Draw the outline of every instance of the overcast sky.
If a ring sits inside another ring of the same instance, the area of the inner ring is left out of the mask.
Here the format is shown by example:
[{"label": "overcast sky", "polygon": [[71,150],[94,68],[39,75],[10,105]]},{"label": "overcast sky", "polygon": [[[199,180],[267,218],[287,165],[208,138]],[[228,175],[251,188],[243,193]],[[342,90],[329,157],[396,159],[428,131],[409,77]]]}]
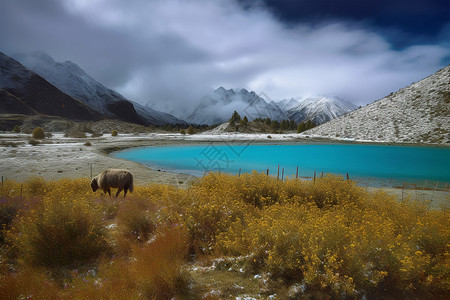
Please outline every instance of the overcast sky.
[{"label": "overcast sky", "polygon": [[186,109],[206,93],[220,86],[227,88],[246,88],[276,99],[313,95],[337,95],[360,105],[372,102],[435,72],[450,63],[450,7],[447,0],[340,0],[268,0],[262,1],[236,0],[126,0],[0,0],[0,51],[10,55],[19,52],[44,51],[59,61],[71,60],[103,84],[118,91],[131,100],[143,103],[150,102]]}]

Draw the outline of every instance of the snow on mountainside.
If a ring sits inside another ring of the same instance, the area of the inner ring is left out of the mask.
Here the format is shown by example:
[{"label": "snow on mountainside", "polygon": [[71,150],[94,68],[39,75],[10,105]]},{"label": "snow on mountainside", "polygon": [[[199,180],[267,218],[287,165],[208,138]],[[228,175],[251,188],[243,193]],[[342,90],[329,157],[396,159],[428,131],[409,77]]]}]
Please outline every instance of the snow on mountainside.
[{"label": "snow on mountainside", "polygon": [[447,66],[434,74],[420,81],[391,94],[386,97],[353,112],[305,132],[303,134],[308,135],[339,139],[347,139],[363,141],[404,143],[423,143],[448,145],[450,141],[450,66]]},{"label": "snow on mountainside", "polygon": [[168,123],[184,123],[184,122],[168,114],[156,111],[128,100],[117,92],[106,87],[90,76],[76,64],[70,61],[60,62],[56,62],[53,58],[46,54],[41,52],[35,52],[30,54],[19,54],[15,55],[16,59],[29,68],[41,76],[65,93],[75,98],[80,100],[90,107],[104,115],[111,118],[118,118],[124,121],[142,124],[147,124],[164,125]]},{"label": "snow on mountainside", "polygon": [[229,119],[234,111],[237,111],[242,117],[246,116],[250,121],[256,118],[266,118],[268,117],[274,120],[288,119],[287,115],[278,106],[268,103],[254,92],[243,89],[237,92],[232,89],[227,90],[222,87],[220,87],[210,94],[204,97],[198,106],[192,112],[185,116],[186,121],[190,123],[211,125],[224,123]]},{"label": "snow on mountainside", "polygon": [[305,97],[297,99],[293,98],[284,100],[277,103],[280,107],[286,110],[288,117],[298,123],[310,120],[317,124],[322,124],[354,110],[358,107],[357,106],[347,101],[337,97],[314,96],[312,97]]},{"label": "snow on mountainside", "polygon": [[69,61],[62,62],[57,62],[50,56],[41,52],[34,52],[30,54],[18,54],[14,57],[24,65],[40,75],[64,92],[82,101],[99,112],[111,117],[111,112],[106,110],[105,102],[122,100],[126,100],[123,96],[105,87],[96,81],[82,70],[79,66]]},{"label": "snow on mountainside", "polygon": [[97,120],[102,117],[95,111],[80,101],[64,93],[42,77],[35,73],[4,53],[0,52],[0,91],[1,89],[0,98],[1,103],[0,108],[0,113],[36,114],[38,113],[55,116],[59,116],[71,119],[80,120]]},{"label": "snow on mountainside", "polygon": [[132,102],[137,113],[148,122],[151,124],[163,125],[170,124],[186,124],[186,122],[185,121],[178,118],[171,114],[156,110],[153,109],[147,106],[142,105],[138,103]]}]

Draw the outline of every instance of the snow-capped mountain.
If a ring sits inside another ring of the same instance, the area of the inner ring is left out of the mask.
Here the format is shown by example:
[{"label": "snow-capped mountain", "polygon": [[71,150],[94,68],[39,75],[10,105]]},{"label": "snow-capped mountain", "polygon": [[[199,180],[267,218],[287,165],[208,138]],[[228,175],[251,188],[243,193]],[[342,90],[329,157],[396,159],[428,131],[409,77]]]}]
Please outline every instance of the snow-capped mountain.
[{"label": "snow-capped mountain", "polygon": [[430,76],[420,81],[389,95],[362,108],[305,132],[303,134],[339,139],[348,139],[364,141],[407,143],[427,143],[448,145],[450,141],[450,65]]},{"label": "snow-capped mountain", "polygon": [[322,124],[338,117],[346,114],[356,109],[357,106],[345,100],[338,97],[312,96],[310,97],[294,98],[283,100],[277,103],[280,107],[286,111],[289,118],[297,123],[303,122],[311,119],[315,124]]},{"label": "snow-capped mountain", "polygon": [[223,123],[228,121],[234,111],[237,111],[242,117],[246,116],[250,121],[256,118],[268,118],[275,120],[280,120],[288,118],[284,111],[277,106],[271,103],[267,103],[262,97],[258,96],[255,92],[242,89],[238,92],[232,89],[227,89],[220,87],[202,99],[199,105],[191,112],[185,116],[186,121],[190,123],[201,124],[206,124],[210,125]]},{"label": "snow-capped mountain", "polygon": [[0,53],[0,92],[0,112],[5,113],[28,114],[42,114],[55,116],[59,116],[75,120],[99,120],[101,115],[80,101],[64,93],[57,88],[42,77],[27,68],[12,58],[1,52]]},{"label": "snow-capped mountain", "polygon": [[65,93],[81,101],[90,107],[109,118],[117,118],[124,121],[142,124],[147,124],[164,125],[169,123],[175,124],[184,122],[168,114],[156,111],[148,107],[130,101],[115,91],[104,86],[89,75],[77,65],[71,61],[57,62],[47,54],[40,52],[36,52],[29,54],[19,54],[15,55],[16,59],[29,68],[41,76]]}]

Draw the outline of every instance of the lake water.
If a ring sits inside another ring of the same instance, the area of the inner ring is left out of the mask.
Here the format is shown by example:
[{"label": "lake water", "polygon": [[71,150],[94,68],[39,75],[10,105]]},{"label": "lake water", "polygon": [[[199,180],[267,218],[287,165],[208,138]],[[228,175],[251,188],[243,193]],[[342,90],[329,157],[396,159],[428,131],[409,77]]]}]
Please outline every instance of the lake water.
[{"label": "lake water", "polygon": [[219,171],[235,174],[253,171],[266,172],[268,168],[271,175],[277,176],[278,165],[280,169],[280,178],[284,168],[284,178],[295,176],[298,165],[299,171],[299,177],[312,177],[316,171],[318,177],[323,172],[344,175],[348,174],[350,178],[358,181],[363,185],[378,185],[393,186],[408,183],[434,187],[438,184],[441,188],[450,183],[450,148],[438,147],[420,147],[377,145],[339,144],[321,144],[265,145],[245,143],[241,144],[215,144],[211,143],[202,145],[188,145],[138,148],[133,148],[110,154],[115,157],[138,162],[155,169],[159,169],[200,176],[209,171]]}]

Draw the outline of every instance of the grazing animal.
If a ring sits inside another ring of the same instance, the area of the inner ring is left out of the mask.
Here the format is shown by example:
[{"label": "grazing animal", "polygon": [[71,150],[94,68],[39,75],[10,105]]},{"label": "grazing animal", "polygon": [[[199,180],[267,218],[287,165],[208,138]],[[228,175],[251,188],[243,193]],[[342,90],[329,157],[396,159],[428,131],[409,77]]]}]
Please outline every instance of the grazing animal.
[{"label": "grazing animal", "polygon": [[124,199],[128,190],[132,193],[133,191],[133,176],[130,171],[122,169],[107,169],[102,172],[96,176],[91,180],[91,187],[94,192],[101,189],[111,197],[111,188],[118,188],[117,192],[115,196],[116,198],[123,189],[124,192]]}]

